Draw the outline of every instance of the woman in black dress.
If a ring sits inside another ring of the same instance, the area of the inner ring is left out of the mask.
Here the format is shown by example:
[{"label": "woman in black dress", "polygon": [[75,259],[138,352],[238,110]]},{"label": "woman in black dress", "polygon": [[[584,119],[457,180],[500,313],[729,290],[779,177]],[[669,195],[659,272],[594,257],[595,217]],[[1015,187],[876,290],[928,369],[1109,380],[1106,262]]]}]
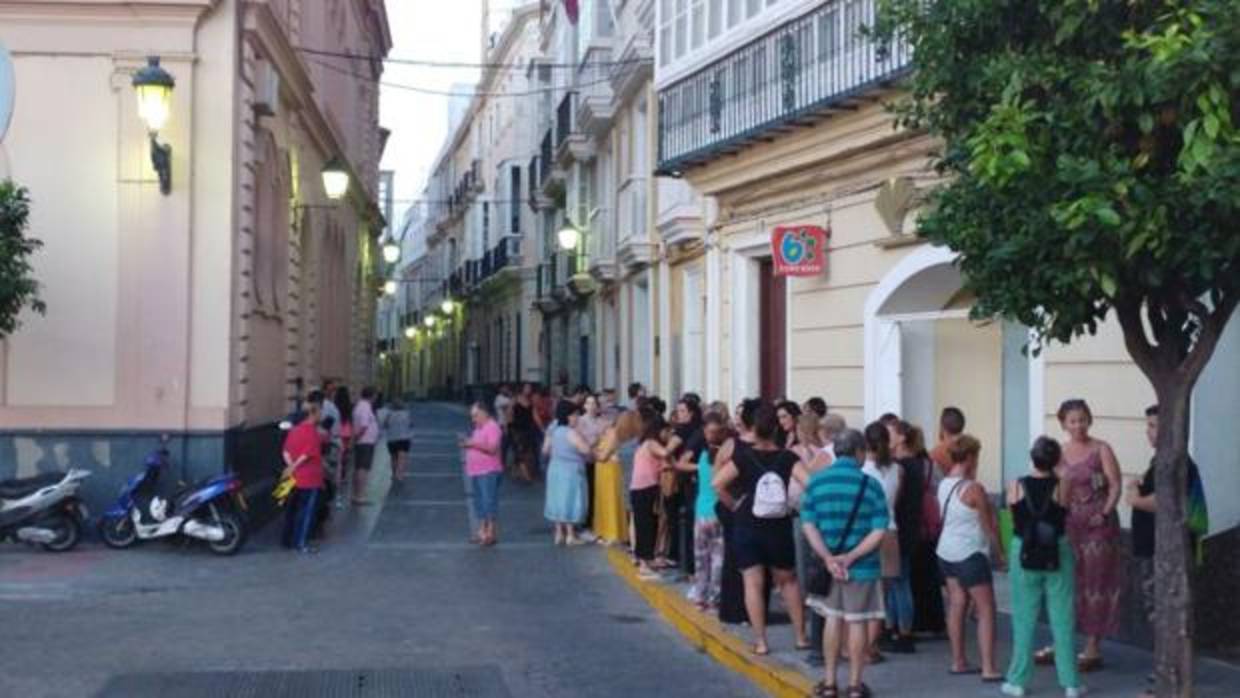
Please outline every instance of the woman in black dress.
[{"label": "woman in black dress", "polygon": [[[805,634],[803,601],[795,570],[795,546],[792,528],[792,508],[787,493],[794,479],[804,486],[808,479],[808,473],[797,455],[780,447],[776,442],[779,427],[775,409],[763,404],[753,416],[753,442],[750,447],[733,450],[730,461],[724,462],[716,472],[713,483],[721,502],[734,512],[733,551],[744,581],[745,605],[755,636],[753,651],[759,655],[769,654],[766,632],[766,578],[768,571],[780,591],[792,622],[797,649],[808,649],[809,644]],[[738,501],[731,486],[738,482],[743,493]]]},{"label": "woman in black dress", "polygon": [[896,505],[896,513],[903,567],[908,570],[914,609],[914,632],[941,635],[946,630],[941,578],[935,554],[937,539],[936,523],[934,514],[937,510],[937,472],[925,448],[924,435],[921,429],[904,421],[897,421],[890,426],[893,452],[903,471],[901,493]]},{"label": "woman in black dress", "polygon": [[538,457],[537,423],[534,416],[533,395],[533,385],[526,383],[512,405],[511,421],[509,427],[513,439],[519,479],[527,483],[534,482],[535,465]]}]

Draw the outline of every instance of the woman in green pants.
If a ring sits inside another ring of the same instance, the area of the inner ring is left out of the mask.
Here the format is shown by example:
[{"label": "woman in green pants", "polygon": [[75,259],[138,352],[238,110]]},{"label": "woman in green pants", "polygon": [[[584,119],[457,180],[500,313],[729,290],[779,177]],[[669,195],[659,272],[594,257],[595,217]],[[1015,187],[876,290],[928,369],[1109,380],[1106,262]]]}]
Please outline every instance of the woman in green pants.
[{"label": "woman in green pants", "polygon": [[1015,535],[1012,540],[1010,579],[1012,591],[1013,653],[1002,692],[1012,696],[1025,696],[1033,668],[1033,635],[1044,597],[1054,641],[1057,676],[1067,698],[1075,698],[1083,694],[1074,653],[1074,562],[1071,546],[1065,534],[1066,504],[1069,496],[1054,473],[1061,459],[1061,448],[1057,441],[1044,436],[1038,438],[1031,451],[1033,469],[1030,475],[1009,484],[1007,501],[1013,515]]}]

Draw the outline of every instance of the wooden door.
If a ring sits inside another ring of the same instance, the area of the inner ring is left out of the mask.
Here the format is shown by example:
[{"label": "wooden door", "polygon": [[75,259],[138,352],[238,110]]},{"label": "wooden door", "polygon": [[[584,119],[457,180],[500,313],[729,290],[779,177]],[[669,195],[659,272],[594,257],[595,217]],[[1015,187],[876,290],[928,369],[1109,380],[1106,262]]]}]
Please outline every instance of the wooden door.
[{"label": "wooden door", "polygon": [[785,376],[786,372],[786,277],[774,275],[772,261],[768,259],[761,261],[759,285],[760,292],[759,305],[759,354],[761,397],[768,399],[778,399],[786,396]]}]

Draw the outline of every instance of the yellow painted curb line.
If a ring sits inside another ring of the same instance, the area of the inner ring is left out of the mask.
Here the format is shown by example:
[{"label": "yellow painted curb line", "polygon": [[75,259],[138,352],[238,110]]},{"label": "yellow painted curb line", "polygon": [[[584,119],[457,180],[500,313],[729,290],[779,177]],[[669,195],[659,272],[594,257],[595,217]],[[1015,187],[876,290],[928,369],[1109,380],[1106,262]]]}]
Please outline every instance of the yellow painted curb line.
[{"label": "yellow painted curb line", "polygon": [[657,582],[647,582],[639,579],[627,554],[616,548],[608,548],[607,553],[609,561],[619,576],[644,598],[661,616],[681,633],[695,647],[704,652],[726,667],[744,676],[771,695],[780,698],[803,698],[811,694],[814,683],[797,670],[784,666],[773,660],[756,656],[747,644],[727,631],[716,618],[704,614],[673,589]]}]

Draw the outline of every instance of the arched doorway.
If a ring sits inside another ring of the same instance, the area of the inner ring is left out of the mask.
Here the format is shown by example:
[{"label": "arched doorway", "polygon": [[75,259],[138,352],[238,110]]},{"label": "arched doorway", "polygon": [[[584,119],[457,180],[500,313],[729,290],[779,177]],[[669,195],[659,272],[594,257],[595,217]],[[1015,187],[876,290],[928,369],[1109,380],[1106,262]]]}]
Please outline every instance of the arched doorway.
[{"label": "arched doorway", "polygon": [[978,475],[992,491],[1027,468],[1027,450],[1033,436],[1041,432],[1042,406],[1041,360],[1024,355],[1029,330],[1019,325],[1001,322],[975,323],[967,317],[973,301],[962,289],[961,273],[953,264],[954,254],[945,248],[923,245],[902,259],[868,296],[865,311],[865,412],[867,421],[889,411],[924,427],[928,441],[936,439],[938,414],[948,404],[964,410],[968,431],[983,442],[982,467]]}]

